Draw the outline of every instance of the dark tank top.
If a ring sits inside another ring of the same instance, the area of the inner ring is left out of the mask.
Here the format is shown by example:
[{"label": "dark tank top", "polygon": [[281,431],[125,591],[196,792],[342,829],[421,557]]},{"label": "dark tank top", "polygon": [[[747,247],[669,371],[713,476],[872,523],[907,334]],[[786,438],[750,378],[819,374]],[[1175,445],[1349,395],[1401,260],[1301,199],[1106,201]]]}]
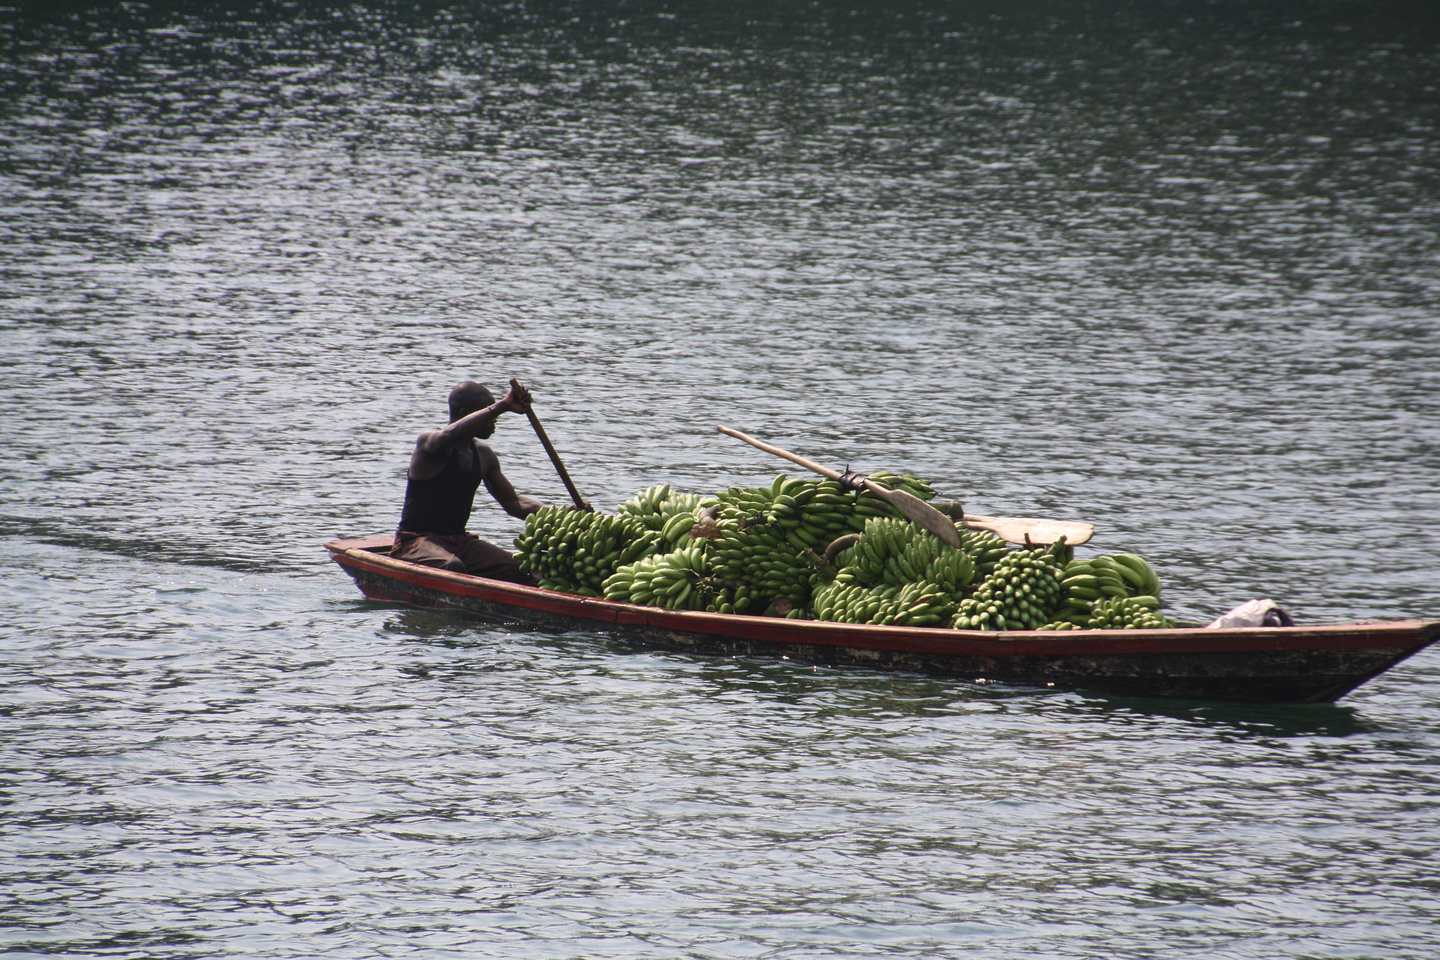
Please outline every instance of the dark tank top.
[{"label": "dark tank top", "polygon": [[461,466],[459,446],[451,449],[444,467],[433,477],[421,480],[408,479],[399,528],[403,531],[426,534],[464,534],[472,508],[474,495],[482,480],[480,454],[477,441],[472,440],[470,467],[468,471]]}]

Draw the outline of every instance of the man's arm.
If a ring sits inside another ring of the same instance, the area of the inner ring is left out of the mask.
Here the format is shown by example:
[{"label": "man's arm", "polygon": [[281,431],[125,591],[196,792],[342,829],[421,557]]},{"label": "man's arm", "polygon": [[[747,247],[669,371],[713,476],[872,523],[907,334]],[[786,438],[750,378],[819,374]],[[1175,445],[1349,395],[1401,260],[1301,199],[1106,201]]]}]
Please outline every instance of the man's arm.
[{"label": "man's arm", "polygon": [[426,479],[437,474],[443,468],[447,452],[453,447],[468,443],[475,437],[489,437],[500,415],[506,412],[524,412],[531,398],[528,390],[520,386],[518,392],[513,386],[503,398],[490,406],[470,413],[437,430],[426,431],[418,437],[411,458],[408,475],[417,480]]},{"label": "man's arm", "polygon": [[543,508],[543,504],[531,498],[519,495],[500,469],[498,458],[489,448],[482,446],[483,481],[487,490],[509,515],[520,519],[524,519]]}]

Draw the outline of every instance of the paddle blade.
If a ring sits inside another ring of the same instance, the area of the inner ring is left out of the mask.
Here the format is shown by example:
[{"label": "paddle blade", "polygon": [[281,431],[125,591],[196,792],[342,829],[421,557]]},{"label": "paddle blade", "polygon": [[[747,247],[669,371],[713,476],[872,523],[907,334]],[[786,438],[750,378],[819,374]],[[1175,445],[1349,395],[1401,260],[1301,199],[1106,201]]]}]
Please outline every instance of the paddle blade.
[{"label": "paddle blade", "polygon": [[1038,545],[1056,543],[1063,537],[1068,546],[1075,546],[1089,541],[1094,533],[1093,525],[1087,523],[1016,517],[990,517],[965,514],[962,521],[967,528],[988,530],[1008,542],[1020,544],[1029,543]]},{"label": "paddle blade", "polygon": [[[941,539],[945,543],[958,549],[962,546],[962,537],[954,522],[924,501],[902,490],[875,491],[909,519]],[[873,488],[874,484],[866,484]]]}]

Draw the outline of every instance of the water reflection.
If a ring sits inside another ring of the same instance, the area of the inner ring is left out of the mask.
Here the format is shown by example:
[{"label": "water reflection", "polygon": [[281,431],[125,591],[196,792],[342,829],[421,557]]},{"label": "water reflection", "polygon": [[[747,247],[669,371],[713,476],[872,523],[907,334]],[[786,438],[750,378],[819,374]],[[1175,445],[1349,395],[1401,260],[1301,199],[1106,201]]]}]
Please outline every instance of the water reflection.
[{"label": "water reflection", "polygon": [[1276,705],[1122,697],[1099,698],[1092,694],[1081,697],[1067,707],[1077,716],[1099,716],[1119,724],[1138,718],[1168,718],[1202,728],[1226,730],[1256,738],[1325,737],[1343,737],[1381,732],[1384,724],[1368,719],[1351,705],[1331,703],[1294,705]]},{"label": "water reflection", "polygon": [[474,654],[444,665],[433,662],[409,668],[427,677],[464,676],[472,671],[501,669],[498,663],[535,663],[538,659],[556,656],[586,664],[584,670],[616,677],[657,672],[674,677],[677,683],[706,691],[705,696],[758,698],[767,702],[793,704],[807,702],[826,713],[842,714],[851,708],[919,718],[944,714],[961,704],[1042,698],[1065,692],[1052,684],[1032,685],[897,672],[811,664],[780,656],[691,654],[661,648],[618,634],[585,630],[550,630],[514,623],[509,631],[495,630],[485,618],[452,612],[405,608],[385,621],[385,630],[422,644]]}]

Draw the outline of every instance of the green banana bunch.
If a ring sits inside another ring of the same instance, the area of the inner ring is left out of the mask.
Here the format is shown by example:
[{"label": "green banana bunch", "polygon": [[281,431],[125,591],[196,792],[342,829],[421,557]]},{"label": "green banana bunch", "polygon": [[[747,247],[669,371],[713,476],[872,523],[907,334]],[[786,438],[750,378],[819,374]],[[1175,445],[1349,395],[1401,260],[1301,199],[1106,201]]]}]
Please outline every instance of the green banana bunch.
[{"label": "green banana bunch", "polygon": [[713,600],[715,589],[710,577],[709,559],[710,541],[701,538],[673,552],[645,558],[618,568],[601,583],[601,595],[608,600],[677,609],[702,610]]},{"label": "green banana bunch", "polygon": [[955,599],[951,592],[930,581],[906,584],[894,599],[897,609],[892,622],[896,625],[907,626],[922,626],[947,625],[952,621],[955,611]]},{"label": "green banana bunch", "polygon": [[931,553],[924,539],[929,534],[907,521],[892,521],[902,526],[892,541],[892,550],[884,559],[882,579],[886,585],[897,587],[925,579],[929,565],[939,555]]},{"label": "green banana bunch", "polygon": [[[868,587],[884,582],[903,582],[897,570],[900,555],[904,553],[916,528],[907,520],[878,516],[867,521],[854,545],[844,554],[846,564],[835,577],[842,582],[859,584]],[[905,579],[918,579],[913,575]]]},{"label": "green banana bunch", "polygon": [[700,521],[698,504],[688,509],[678,509],[661,515],[664,517],[660,532],[662,541],[672,548],[678,548],[689,541],[692,528]]},{"label": "green banana bunch", "polygon": [[867,520],[889,509],[888,505],[868,494],[857,495],[849,492],[835,480],[806,481],[807,486],[794,498],[796,502],[795,515],[800,522],[791,529],[791,540],[799,546],[822,553],[833,540],[862,528]]},{"label": "green banana bunch", "polygon": [[852,493],[835,481],[826,479],[792,478],[780,473],[768,488],[732,488],[713,497],[720,508],[720,518],[759,523],[780,521],[789,529],[808,519],[813,526],[833,534],[829,539],[847,532],[856,532],[871,516],[896,516],[896,512],[886,503],[868,492]]},{"label": "green banana bunch", "polygon": [[933,584],[956,596],[974,580],[976,570],[973,558],[962,549],[957,549],[946,544],[933,534],[912,526],[913,534],[898,565],[902,571],[909,570],[914,571],[915,575],[911,582],[918,580]]},{"label": "green banana bunch", "polygon": [[782,598],[798,608],[809,601],[826,547],[838,537],[862,528],[868,519],[893,516],[891,507],[869,493],[853,494],[836,481],[789,477],[780,473],[768,488],[731,488],[701,503],[716,506],[722,537],[716,541],[716,573],[728,586],[748,585],[756,607],[763,601]]},{"label": "green banana bunch", "polygon": [[1024,549],[1012,551],[997,560],[991,573],[979,584],[971,595],[958,603],[952,626],[957,629],[1007,630],[1034,630],[1050,621],[1052,612],[1059,606],[1063,595],[1060,578],[1064,569],[1055,546],[1042,549]]},{"label": "green banana bunch", "polygon": [[[812,602],[812,614],[815,620],[845,623],[869,622],[869,617],[877,614],[883,603],[883,598],[873,595],[870,590],[859,584],[833,581],[816,589]],[[873,610],[865,609],[873,600]]]},{"label": "green banana bunch", "polygon": [[1087,622],[1094,605],[1103,600],[1130,597],[1150,597],[1158,600],[1160,589],[1159,577],[1146,561],[1134,554],[1117,554],[1086,559],[1076,558],[1067,563],[1061,578],[1064,595],[1060,619],[1072,619],[1082,623]]},{"label": "green banana bunch", "polygon": [[1119,553],[1110,555],[1109,559],[1124,579],[1131,596],[1149,596],[1160,598],[1161,584],[1158,574],[1145,560],[1137,555],[1128,553]]},{"label": "green banana bunch", "polygon": [[990,531],[984,530],[962,530],[962,549],[971,556],[975,570],[975,576],[982,581],[992,572],[996,563],[1011,552],[1011,548],[1002,538]]},{"label": "green banana bunch", "polygon": [[1177,624],[1160,614],[1158,598],[1148,594],[1126,597],[1111,597],[1095,602],[1090,615],[1084,626],[1091,629],[1161,629],[1174,628]]},{"label": "green banana bunch", "polygon": [[710,598],[704,609],[708,612],[727,614],[744,614],[750,611],[752,599],[748,586],[742,583],[733,586],[721,584],[717,581],[710,592]]},{"label": "green banana bunch", "polygon": [[812,551],[797,549],[785,535],[785,531],[776,524],[732,530],[711,544],[715,557],[713,567],[716,578],[725,585],[733,588],[745,585],[753,598],[752,608],[762,609],[773,599],[783,597],[796,606],[802,605],[809,599],[812,576],[821,561]]},{"label": "green banana bunch", "polygon": [[745,581],[757,598],[786,599],[797,608],[803,606],[809,601],[812,590],[811,580],[815,567],[810,559],[801,556],[792,550],[782,548],[753,564]]},{"label": "green banana bunch", "polygon": [[633,497],[620,505],[618,511],[620,516],[634,520],[647,529],[658,530],[663,526],[664,516],[661,512],[661,505],[671,497],[673,488],[668,484],[659,484],[642,490]]},{"label": "green banana bunch", "polygon": [[867,588],[858,584],[835,581],[816,589],[811,611],[812,619],[831,622],[910,626],[931,626],[949,622],[955,604],[949,594],[932,584],[914,583],[898,587]]},{"label": "green banana bunch", "polygon": [[676,493],[669,484],[661,484],[647,488],[620,505],[617,511],[621,517],[635,521],[647,529],[659,531],[678,513],[694,513],[702,499],[699,495]]},{"label": "green banana bunch", "polygon": [[1130,595],[1125,580],[1106,557],[1089,559],[1075,559],[1066,564],[1061,575],[1064,608],[1066,613],[1087,612],[1096,601],[1109,597],[1121,597]]},{"label": "green banana bunch", "polygon": [[928,482],[908,474],[896,474],[887,470],[881,470],[868,475],[867,479],[893,490],[901,490],[914,496],[919,499],[928,501],[936,495],[933,488]]},{"label": "green banana bunch", "polygon": [[[815,590],[829,582],[834,571],[824,563],[825,550],[836,538],[863,530],[874,521],[890,522],[873,533],[863,555],[893,555],[886,579],[896,585],[927,579],[946,582],[954,588],[973,578],[973,565],[962,556],[924,554],[928,544],[910,547],[917,530],[885,502],[867,491],[853,492],[834,480],[777,475],[767,488],[731,488],[699,503],[700,509],[714,505],[722,536],[713,542],[715,575],[727,589],[748,587],[752,609],[782,598],[797,609],[811,602]],[[906,487],[917,496],[934,496],[928,484],[914,478],[881,473],[879,479]],[[880,571],[861,571],[869,583],[881,579]],[[679,528],[666,528],[664,533],[680,535]],[[846,553],[846,560],[862,554]],[[856,570],[840,577],[847,580]]]},{"label": "green banana bunch", "polygon": [[1074,580],[1076,585],[1082,587],[1077,597],[1094,601],[1105,597],[1146,596],[1158,597],[1160,592],[1159,577],[1151,566],[1139,556],[1127,553],[1072,560],[1066,567],[1066,580]]},{"label": "green banana bunch", "polygon": [[698,511],[704,498],[696,494],[672,494],[672,496],[660,505],[661,517],[667,519],[675,514],[688,513],[692,514]]},{"label": "green banana bunch", "polygon": [[874,586],[881,583],[896,586],[927,581],[955,595],[973,580],[975,573],[974,559],[964,551],[946,545],[933,534],[919,528],[909,521],[895,518],[872,518],[865,526],[856,542],[835,558],[840,567],[835,576],[837,582]]},{"label": "green banana bunch", "polygon": [[595,512],[582,512],[563,507],[547,507],[527,517],[525,531],[515,538],[516,559],[522,569],[536,576],[542,587],[587,596],[601,596],[601,583],[619,566],[651,552],[658,546],[658,538],[651,532],[634,525],[622,517]]}]

